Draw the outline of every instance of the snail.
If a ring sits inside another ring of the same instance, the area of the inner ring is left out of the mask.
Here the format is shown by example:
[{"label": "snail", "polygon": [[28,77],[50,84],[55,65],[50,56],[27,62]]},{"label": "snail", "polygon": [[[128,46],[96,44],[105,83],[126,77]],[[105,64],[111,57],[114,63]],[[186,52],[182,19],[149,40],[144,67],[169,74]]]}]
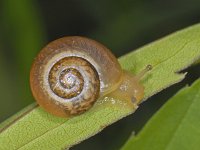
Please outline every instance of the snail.
[{"label": "snail", "polygon": [[81,114],[90,109],[98,99],[105,96],[109,96],[114,98],[125,99],[134,103],[139,102],[143,98],[144,92],[144,87],[139,82],[140,78],[152,67],[149,64],[142,72],[135,76],[128,72],[123,70],[116,58],[105,46],[93,40],[84,37],[74,36],[69,36],[58,39],[52,42],[42,49],[34,61],[30,73],[30,83],[32,94],[41,107],[50,113],[60,117],[69,117]]}]

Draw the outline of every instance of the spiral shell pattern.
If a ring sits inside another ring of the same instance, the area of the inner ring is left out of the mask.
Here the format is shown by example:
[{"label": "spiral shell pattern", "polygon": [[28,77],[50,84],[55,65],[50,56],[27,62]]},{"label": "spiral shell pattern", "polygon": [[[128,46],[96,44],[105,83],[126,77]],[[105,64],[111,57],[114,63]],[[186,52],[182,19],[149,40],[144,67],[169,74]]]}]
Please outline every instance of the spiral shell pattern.
[{"label": "spiral shell pattern", "polygon": [[33,95],[39,104],[41,106],[47,111],[57,116],[64,117],[68,117],[80,114],[90,109],[97,100],[99,98],[116,89],[121,82],[122,74],[122,70],[117,60],[111,52],[105,47],[101,44],[93,40],[83,37],[73,36],[71,37],[66,37],[58,39],[50,43],[40,51],[33,64],[31,69],[30,76],[30,82],[31,88]]},{"label": "spiral shell pattern", "polygon": [[66,107],[66,109],[70,111],[70,114],[78,114],[83,112],[89,108],[97,99],[99,95],[100,85],[98,74],[93,66],[86,60],[82,58],[71,56],[73,57],[67,57],[60,60],[55,64],[54,64],[49,73],[48,81],[51,89],[57,96],[63,98],[63,100],[67,103],[62,107]]}]

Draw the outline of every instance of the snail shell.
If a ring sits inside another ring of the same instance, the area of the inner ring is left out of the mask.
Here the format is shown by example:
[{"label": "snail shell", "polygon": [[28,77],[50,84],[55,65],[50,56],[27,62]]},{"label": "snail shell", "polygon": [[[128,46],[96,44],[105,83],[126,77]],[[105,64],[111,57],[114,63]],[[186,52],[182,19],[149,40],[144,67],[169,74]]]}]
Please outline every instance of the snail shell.
[{"label": "snail shell", "polygon": [[52,114],[62,117],[68,117],[80,114],[91,108],[98,98],[105,96],[112,97],[118,99],[120,99],[132,104],[137,105],[143,97],[144,93],[144,87],[139,82],[140,77],[152,67],[149,66],[138,75],[135,76],[126,71],[122,70],[115,56],[103,45],[93,40],[87,38],[75,36],[61,38],[50,43],[40,51],[32,66],[30,74],[30,82],[32,93],[39,105]]},{"label": "snail shell", "polygon": [[67,37],[61,38],[52,42],[42,49],[34,61],[31,69],[30,76],[30,82],[31,88],[33,95],[39,104],[50,113],[63,117],[68,116],[79,114],[84,112],[90,108],[98,98],[103,96],[112,91],[118,87],[122,77],[122,70],[117,60],[111,52],[105,47],[101,44],[93,40],[86,38],[75,36]]}]

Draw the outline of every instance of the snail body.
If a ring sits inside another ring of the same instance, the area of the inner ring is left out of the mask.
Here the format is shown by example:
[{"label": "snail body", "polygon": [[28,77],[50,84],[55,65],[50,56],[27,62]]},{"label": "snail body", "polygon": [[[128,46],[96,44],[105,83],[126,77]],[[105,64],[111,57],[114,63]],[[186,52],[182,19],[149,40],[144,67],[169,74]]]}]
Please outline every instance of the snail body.
[{"label": "snail body", "polygon": [[93,40],[87,38],[75,36],[61,38],[52,42],[42,49],[34,61],[30,74],[30,82],[32,93],[39,105],[52,114],[62,117],[68,117],[80,114],[91,108],[98,98],[105,96],[111,96],[115,98],[119,98],[133,101],[138,101],[142,99],[144,91],[143,86],[139,83],[139,79],[123,70],[114,55],[103,45]]}]

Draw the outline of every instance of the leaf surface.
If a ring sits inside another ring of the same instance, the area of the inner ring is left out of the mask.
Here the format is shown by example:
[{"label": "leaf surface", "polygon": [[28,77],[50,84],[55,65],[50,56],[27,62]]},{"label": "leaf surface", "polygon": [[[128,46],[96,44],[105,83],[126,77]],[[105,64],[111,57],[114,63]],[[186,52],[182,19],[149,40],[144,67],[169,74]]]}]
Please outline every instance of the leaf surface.
[{"label": "leaf surface", "polygon": [[150,147],[153,150],[175,150],[179,149],[184,150],[199,150],[200,146],[200,128],[199,130],[200,122],[200,110],[199,112],[200,104],[200,80],[198,80],[190,87],[186,87],[181,90],[164,105],[150,120],[146,125],[142,131],[136,136],[130,138],[122,149],[123,150],[130,150],[134,149],[143,150],[149,150]]},{"label": "leaf surface", "polygon": [[[68,119],[58,118],[47,113],[39,107],[25,109],[20,115],[22,116],[17,115],[9,121],[16,120],[10,125],[4,122],[0,135],[0,149],[43,149],[53,149],[68,148],[94,135],[99,132],[105,127],[134,112],[138,108],[133,105],[128,105],[125,101],[106,97],[98,100],[94,107],[82,115]],[[197,25],[190,27],[157,41],[119,58],[120,63],[124,69],[136,74],[143,69],[149,64],[153,65],[153,70],[146,74],[146,76],[141,81],[145,88],[145,93],[144,100],[156,93],[182,80],[185,76],[185,74],[176,74],[181,70],[187,67],[200,58],[200,25]]]}]

